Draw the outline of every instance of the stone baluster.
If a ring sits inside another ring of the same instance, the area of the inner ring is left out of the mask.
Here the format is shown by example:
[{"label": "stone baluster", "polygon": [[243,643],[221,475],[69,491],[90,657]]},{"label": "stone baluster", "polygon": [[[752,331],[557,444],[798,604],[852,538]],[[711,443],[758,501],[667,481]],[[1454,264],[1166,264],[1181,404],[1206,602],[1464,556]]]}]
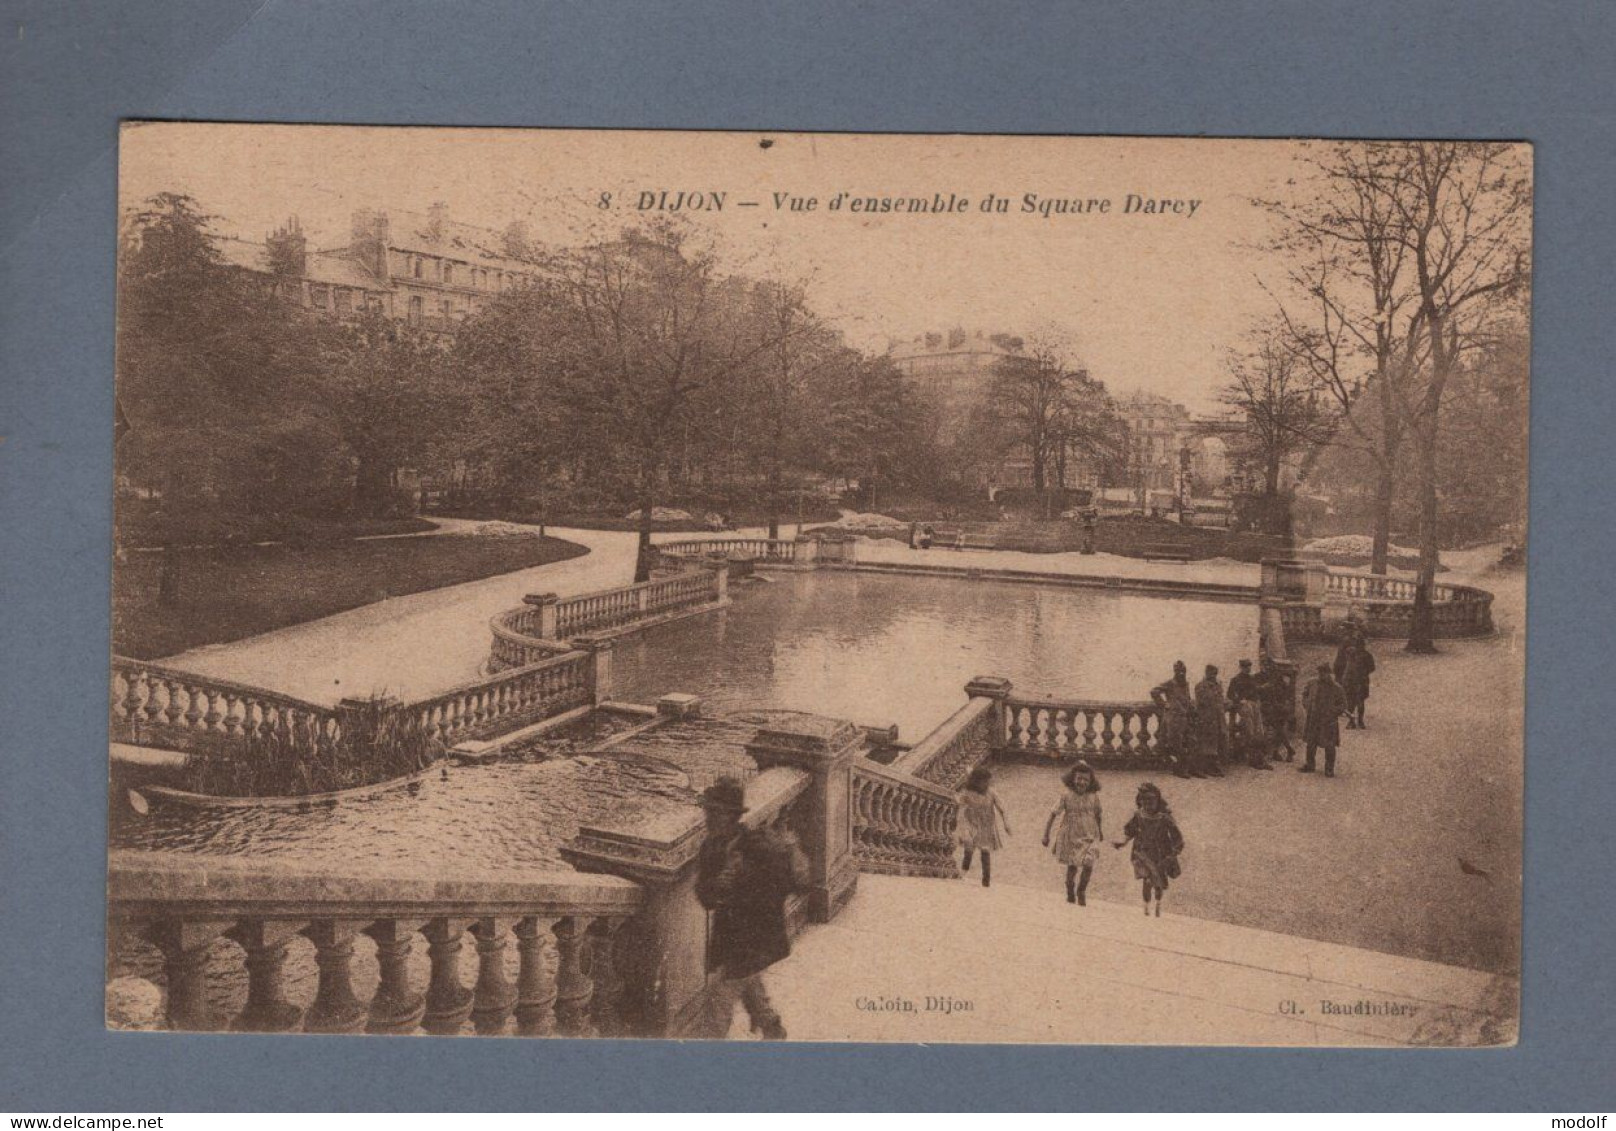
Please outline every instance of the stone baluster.
[{"label": "stone baluster", "polygon": [[597,1032],[602,1036],[615,1036],[621,1034],[623,1027],[623,999],[625,987],[618,965],[616,952],[617,936],[625,920],[602,917],[595,920],[590,929],[589,941],[594,992],[592,1002],[592,1017]]},{"label": "stone baluster", "polygon": [[367,1007],[357,999],[352,989],[351,964],[354,950],[353,939],[361,925],[359,921],[329,919],[312,922],[302,933],[315,944],[318,973],[316,996],[309,1010],[305,1027],[310,1032],[335,1033],[354,1033],[362,1030],[367,1016]]},{"label": "stone baluster", "polygon": [[526,1036],[543,1036],[554,1032],[557,989],[555,977],[547,961],[545,940],[555,923],[554,919],[530,917],[519,920],[515,927],[519,959],[516,1012],[518,1032]]},{"label": "stone baluster", "polygon": [[590,921],[586,917],[568,916],[558,921],[552,929],[558,952],[556,1015],[560,1031],[567,1036],[592,1036],[589,1007],[594,988],[588,965],[589,959],[586,936]]},{"label": "stone baluster", "polygon": [[246,920],[226,932],[226,936],[243,948],[248,979],[248,998],[242,1013],[234,1021],[232,1027],[239,1031],[284,1032],[295,1030],[302,1020],[303,1010],[285,999],[282,992],[282,975],[288,942],[299,933],[301,923]]},{"label": "stone baluster", "polygon": [[510,920],[488,917],[478,920],[474,927],[479,968],[475,987],[472,1016],[477,1032],[484,1035],[498,1035],[504,1031],[517,1001],[517,989],[506,979],[504,959]]},{"label": "stone baluster", "polygon": [[438,918],[430,921],[423,931],[428,943],[431,972],[425,1003],[424,1026],[428,1032],[438,1035],[457,1035],[472,1012],[473,992],[462,985],[459,973],[459,957],[463,934],[470,921],[465,919]]},{"label": "stone baluster", "polygon": [[163,712],[163,705],[158,694],[158,689],[162,686],[164,681],[154,677],[147,683],[147,692],[143,708],[147,723],[154,726],[158,723]]},{"label": "stone baluster", "polygon": [[423,924],[422,920],[385,919],[371,924],[363,932],[375,942],[380,976],[379,984],[370,1006],[366,1028],[368,1032],[383,1034],[409,1034],[420,1025],[425,1009],[425,996],[411,989],[407,960],[413,948],[413,938]]},{"label": "stone baluster", "polygon": [[170,1029],[178,1031],[212,1031],[223,1027],[225,1018],[211,1009],[205,970],[208,954],[215,939],[232,924],[228,921],[199,921],[161,920],[147,930],[146,937],[163,953],[167,990],[167,1020]]}]

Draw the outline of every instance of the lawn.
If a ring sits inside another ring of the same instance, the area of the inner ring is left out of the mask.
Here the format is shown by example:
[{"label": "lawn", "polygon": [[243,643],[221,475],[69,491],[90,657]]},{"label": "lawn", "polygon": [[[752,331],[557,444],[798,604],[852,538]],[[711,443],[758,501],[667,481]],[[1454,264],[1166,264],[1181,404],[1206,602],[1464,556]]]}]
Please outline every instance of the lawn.
[{"label": "lawn", "polygon": [[160,553],[131,553],[115,566],[113,584],[113,649],[118,655],[153,660],[205,644],[223,643],[323,617],[385,599],[489,577],[585,554],[585,547],[556,538],[496,537],[445,534],[421,537],[177,551],[174,567],[175,595],[168,603],[158,599],[163,557]]}]

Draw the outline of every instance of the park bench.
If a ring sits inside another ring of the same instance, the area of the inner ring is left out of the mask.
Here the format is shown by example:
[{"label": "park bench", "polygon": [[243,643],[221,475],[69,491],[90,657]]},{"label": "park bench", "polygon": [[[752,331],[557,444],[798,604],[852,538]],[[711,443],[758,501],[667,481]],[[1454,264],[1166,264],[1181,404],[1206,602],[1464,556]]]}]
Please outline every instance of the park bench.
[{"label": "park bench", "polygon": [[934,528],[932,538],[932,548],[960,549],[964,536],[961,530],[950,528]]},{"label": "park bench", "polygon": [[1188,550],[1181,547],[1169,544],[1147,545],[1144,550],[1144,560],[1149,561],[1168,561],[1188,563],[1191,559]]},{"label": "park bench", "polygon": [[978,550],[996,550],[996,541],[992,535],[984,534],[961,534],[957,548],[963,550],[969,549]]}]

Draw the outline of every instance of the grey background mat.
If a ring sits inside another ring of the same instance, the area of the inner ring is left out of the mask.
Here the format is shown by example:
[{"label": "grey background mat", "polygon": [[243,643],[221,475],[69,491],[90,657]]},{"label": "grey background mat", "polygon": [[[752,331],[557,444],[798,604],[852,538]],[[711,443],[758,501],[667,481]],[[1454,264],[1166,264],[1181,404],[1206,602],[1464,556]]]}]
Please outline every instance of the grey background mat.
[{"label": "grey background mat", "polygon": [[[1591,2],[1175,3],[456,3],[274,0],[137,3],[2,0],[0,4],[0,451],[0,978],[0,1109],[21,1110],[719,1108],[753,1105],[805,1108],[1610,1108],[1613,1098],[1612,755],[1605,740],[1614,605],[1596,590],[1612,549],[1608,451],[1612,420],[1610,276],[1616,145],[1609,76],[1616,6]],[[789,1046],[118,1035],[102,1031],[104,824],[116,130],[119,117],[386,123],[845,130],[1528,138],[1537,146],[1526,929],[1522,1041],[1515,1050],[1314,1052],[1085,1048]]]}]

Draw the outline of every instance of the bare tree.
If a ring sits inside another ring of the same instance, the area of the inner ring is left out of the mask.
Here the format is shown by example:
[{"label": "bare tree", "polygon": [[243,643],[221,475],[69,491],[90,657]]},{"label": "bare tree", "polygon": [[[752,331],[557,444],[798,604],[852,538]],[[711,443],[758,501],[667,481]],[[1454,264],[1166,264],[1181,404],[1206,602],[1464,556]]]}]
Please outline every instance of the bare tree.
[{"label": "bare tree", "polygon": [[1291,202],[1264,202],[1282,221],[1275,248],[1286,257],[1288,290],[1275,292],[1278,322],[1287,347],[1303,361],[1317,389],[1333,404],[1339,423],[1332,442],[1367,456],[1375,470],[1371,571],[1385,574],[1405,428],[1397,391],[1423,363],[1423,340],[1409,314],[1414,304],[1406,285],[1405,248],[1396,235],[1397,212],[1373,185],[1391,156],[1382,147],[1338,144],[1312,163],[1316,176],[1305,185],[1306,196]]},{"label": "bare tree", "polygon": [[1114,455],[1119,431],[1102,384],[1069,360],[1070,348],[1053,332],[1035,337],[1023,352],[1008,354],[995,363],[991,397],[992,410],[1005,441],[1026,451],[1031,467],[1032,487],[1042,495],[1052,485],[1066,487],[1067,469],[1074,458]]},{"label": "bare tree", "polygon": [[1450,382],[1466,356],[1485,341],[1484,326],[1513,301],[1524,297],[1531,283],[1528,249],[1531,200],[1530,170],[1520,147],[1492,143],[1422,142],[1390,146],[1390,157],[1369,182],[1396,217],[1393,229],[1410,266],[1415,325],[1425,341],[1425,363],[1414,378],[1395,387],[1399,409],[1415,445],[1420,497],[1420,556],[1415,607],[1408,649],[1417,652],[1435,651],[1430,596],[1439,560],[1439,459],[1443,403]]},{"label": "bare tree", "polygon": [[1231,355],[1226,363],[1229,380],[1219,395],[1222,403],[1238,411],[1242,419],[1241,447],[1245,456],[1263,468],[1264,495],[1271,499],[1280,494],[1282,468],[1295,454],[1328,441],[1334,431],[1334,415],[1322,405],[1306,362],[1292,350],[1284,332],[1265,326],[1256,345],[1249,353]]}]

